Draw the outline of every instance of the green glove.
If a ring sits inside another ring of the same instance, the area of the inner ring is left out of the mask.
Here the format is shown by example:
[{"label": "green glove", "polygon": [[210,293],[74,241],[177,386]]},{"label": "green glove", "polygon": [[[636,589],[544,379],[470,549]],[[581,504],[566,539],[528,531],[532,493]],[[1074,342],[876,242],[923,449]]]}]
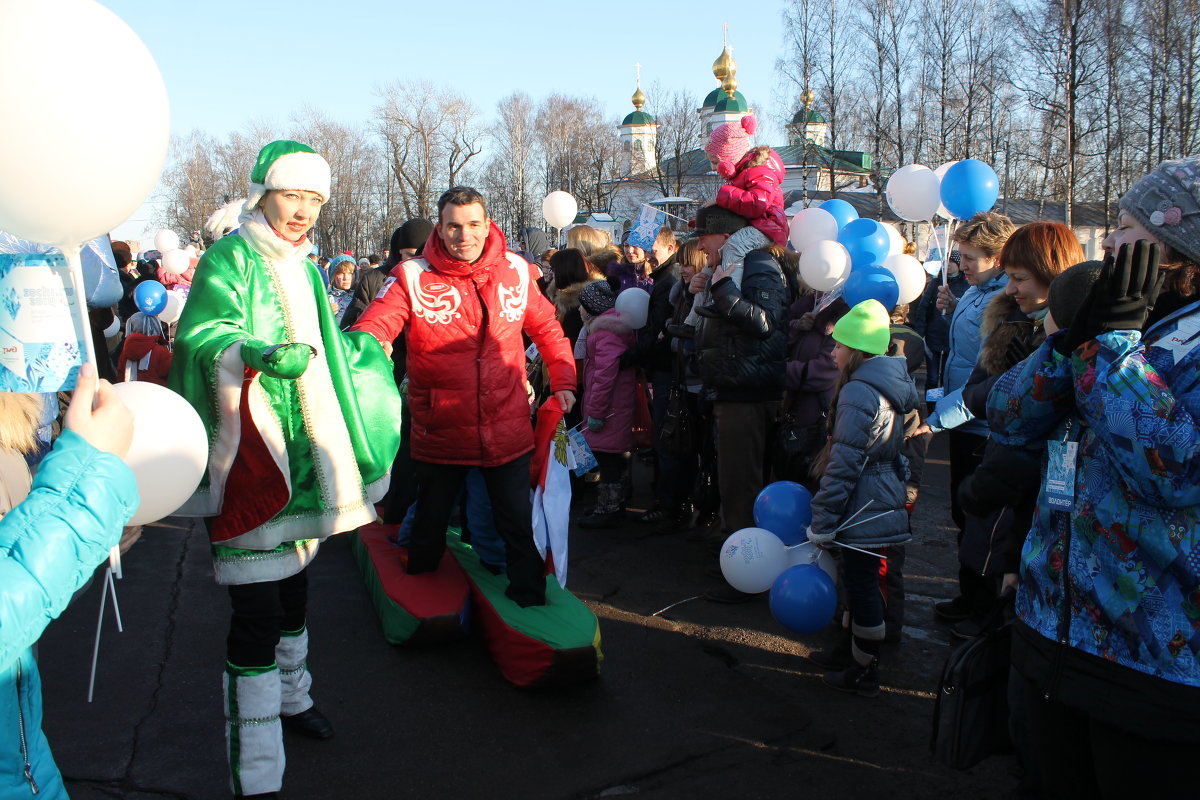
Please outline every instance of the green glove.
[{"label": "green glove", "polygon": [[248,340],[242,344],[241,354],[246,365],[270,377],[282,379],[297,379],[303,374],[309,363],[316,355],[316,350],[312,346],[301,343],[291,343],[271,345],[255,340]]}]

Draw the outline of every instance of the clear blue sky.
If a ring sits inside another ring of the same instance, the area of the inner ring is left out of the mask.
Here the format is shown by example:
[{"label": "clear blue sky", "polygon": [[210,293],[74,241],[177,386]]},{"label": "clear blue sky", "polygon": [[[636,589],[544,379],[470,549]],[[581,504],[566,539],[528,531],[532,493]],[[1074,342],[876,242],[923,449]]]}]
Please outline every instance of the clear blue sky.
[{"label": "clear blue sky", "polygon": [[[739,6],[728,2],[613,2],[592,4],[530,0],[519,11],[504,3],[467,0],[416,3],[384,0],[295,0],[288,2],[217,0],[194,4],[177,0],[99,0],[128,23],[148,45],[164,77],[170,99],[173,134],[185,134],[195,129],[222,136],[253,119],[268,118],[285,125],[305,104],[347,123],[366,123],[376,103],[375,87],[386,82],[427,80],[465,94],[490,119],[498,99],[522,89],[536,100],[554,92],[597,97],[605,117],[621,117],[630,111],[636,62],[641,63],[644,91],[657,81],[669,89],[687,90],[699,99],[717,86],[710,67],[721,51],[722,23],[728,23],[739,85],[771,136],[777,82],[774,65],[782,49],[781,0]],[[145,206],[116,233],[129,238],[141,238],[151,212]],[[137,97],[128,97],[126,118],[137,119]]]}]

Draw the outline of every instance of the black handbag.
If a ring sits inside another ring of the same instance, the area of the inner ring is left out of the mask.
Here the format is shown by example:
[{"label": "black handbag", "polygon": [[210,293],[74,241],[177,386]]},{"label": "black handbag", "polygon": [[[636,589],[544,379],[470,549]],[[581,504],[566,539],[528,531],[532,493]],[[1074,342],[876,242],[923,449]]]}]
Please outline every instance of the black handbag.
[{"label": "black handbag", "polygon": [[931,752],[939,763],[957,770],[966,770],[993,754],[1011,749],[1008,722],[1008,679],[1010,667],[1012,598],[1008,593],[984,623],[981,633],[954,649],[944,665],[935,700],[932,723]]},{"label": "black handbag", "polygon": [[684,381],[682,363],[676,358],[675,374],[669,389],[667,405],[658,433],[658,441],[670,455],[680,458],[691,456],[698,451],[699,439],[699,423],[689,402],[688,394]]},{"label": "black handbag", "polygon": [[828,435],[827,422],[824,416],[816,423],[805,425],[800,424],[790,415],[785,414],[776,425],[770,452],[771,468],[775,480],[789,480],[808,486],[814,482],[810,473],[813,463],[824,447]]}]

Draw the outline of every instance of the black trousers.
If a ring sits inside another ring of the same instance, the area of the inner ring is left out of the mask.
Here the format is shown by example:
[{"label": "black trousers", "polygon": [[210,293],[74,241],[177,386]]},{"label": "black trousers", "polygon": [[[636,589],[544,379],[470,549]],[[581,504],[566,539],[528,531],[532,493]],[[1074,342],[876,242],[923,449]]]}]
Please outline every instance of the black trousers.
[{"label": "black trousers", "polygon": [[275,663],[275,648],[279,641],[281,631],[298,631],[305,626],[308,584],[306,567],[296,574],[280,580],[228,586],[232,607],[232,614],[227,643],[227,660],[238,667],[268,667]]},{"label": "black trousers", "polygon": [[[951,430],[949,436],[951,513],[958,530],[956,537],[957,544],[961,547],[966,525],[966,514],[959,504],[958,497],[959,485],[977,469],[983,458],[987,437]],[[960,595],[963,603],[973,617],[986,616],[996,601],[995,583],[961,564],[959,570]]]},{"label": "black trousers", "polygon": [[[521,606],[544,604],[544,562],[533,541],[530,489],[530,453],[505,464],[480,468],[487,488],[497,531],[505,544],[509,585],[507,595]],[[470,466],[432,463],[414,460],[418,484],[416,513],[409,545],[408,573],[415,574],[435,571],[445,550],[445,535],[454,503]]]},{"label": "black trousers", "polygon": [[1195,743],[1149,740],[1101,722],[1054,700],[1046,700],[1035,683],[1025,680],[1028,722],[1039,757],[1043,797],[1066,800],[1070,798],[1129,798],[1133,797],[1188,798],[1197,796],[1194,760],[1197,749]]}]

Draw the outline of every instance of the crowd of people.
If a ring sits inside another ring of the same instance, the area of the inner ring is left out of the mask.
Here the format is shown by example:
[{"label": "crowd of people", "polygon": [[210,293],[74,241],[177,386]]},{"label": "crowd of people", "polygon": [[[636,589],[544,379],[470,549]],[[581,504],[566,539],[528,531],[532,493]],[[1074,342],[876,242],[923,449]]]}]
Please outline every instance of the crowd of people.
[{"label": "crowd of people", "polygon": [[[138,281],[157,278],[155,257],[113,245],[128,295],[118,308],[125,339],[100,368],[101,377],[160,381],[189,400],[208,429],[212,449],[205,478],[180,513],[205,518],[218,582],[228,587],[232,610],[223,680],[231,786],[236,796],[273,796],[283,783],[283,726],[324,739],[334,731],[309,694],[306,569],[325,537],[382,518],[403,526],[409,575],[437,570],[454,506],[488,517],[495,542],[478,542],[486,567],[508,576],[508,598],[523,608],[545,603],[543,562],[533,543],[529,483],[533,412],[554,402],[596,455],[597,470],[577,481],[578,528],[597,531],[631,523],[661,535],[690,535],[716,553],[729,535],[754,525],[754,499],[773,480],[795,481],[812,493],[811,545],[837,552],[844,603],[833,645],[812,654],[830,688],[867,697],[879,694],[882,646],[903,636],[904,555],[930,440],[946,435],[959,564],[957,595],[933,608],[955,636],[969,640],[1016,597],[1010,701],[1026,796],[1114,796],[1153,786],[1171,798],[1190,792],[1188,755],[1200,741],[1200,459],[1200,158],[1164,162],[1126,191],[1102,261],[1088,262],[1071,228],[1049,221],[1017,226],[999,212],[980,213],[954,229],[953,255],[912,307],[846,302],[805,286],[786,240],[781,159],[771,148],[751,146],[752,120],[718,126],[705,150],[725,183],[685,235],[664,225],[648,249],[582,224],[570,228],[557,249],[538,228],[520,231],[512,248],[475,189],[455,186],[439,198],[437,222],[414,218],[396,230],[381,258],[313,260],[308,234],[330,192],[329,164],[305,144],[273,141],[259,154],[239,220],[182,277],[188,300],[172,331],[131,304]],[[94,565],[130,506],[131,478],[99,451],[123,452],[129,440],[97,430],[121,415],[104,381],[92,412],[90,371],[66,416],[67,428],[32,485],[3,473],[10,500],[0,539],[69,549],[55,575],[34,574],[44,602],[4,605],[2,677],[9,685],[36,671],[23,653]],[[5,761],[4,781],[62,787],[41,738],[15,764]],[[72,508],[93,503],[75,472],[88,468],[117,486],[84,525],[71,522]],[[617,309],[629,289],[649,295],[645,325]],[[53,518],[38,522],[44,494],[72,487]],[[728,604],[753,598],[721,582],[704,596]],[[31,550],[5,547],[0,556],[6,574]],[[641,487],[653,501],[635,517],[625,509]],[[652,465],[650,487],[634,484],[634,460]],[[1,443],[12,453],[29,449],[24,437],[11,433]],[[4,713],[37,727],[32,709]],[[41,412],[14,408],[28,426]]]}]

